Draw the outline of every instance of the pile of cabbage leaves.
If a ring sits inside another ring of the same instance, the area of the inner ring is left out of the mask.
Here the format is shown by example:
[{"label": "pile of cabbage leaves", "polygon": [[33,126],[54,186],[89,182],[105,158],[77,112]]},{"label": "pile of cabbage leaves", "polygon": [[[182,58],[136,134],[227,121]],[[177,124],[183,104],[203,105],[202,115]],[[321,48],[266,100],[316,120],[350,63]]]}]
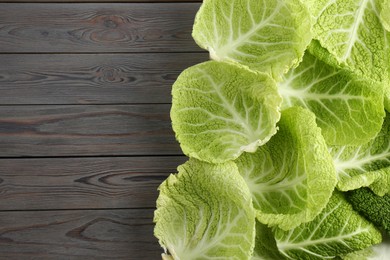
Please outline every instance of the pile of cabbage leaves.
[{"label": "pile of cabbage leaves", "polygon": [[[178,174],[172,174],[160,185],[155,214],[155,234],[164,250],[163,259],[381,259],[390,256],[390,245],[387,241],[390,234],[390,20],[390,0],[204,0],[195,18],[192,35],[198,45],[209,52],[211,60],[185,69],[173,84],[171,114],[172,126],[184,154],[189,157],[188,161],[178,167]],[[351,193],[362,190],[351,197]]]}]

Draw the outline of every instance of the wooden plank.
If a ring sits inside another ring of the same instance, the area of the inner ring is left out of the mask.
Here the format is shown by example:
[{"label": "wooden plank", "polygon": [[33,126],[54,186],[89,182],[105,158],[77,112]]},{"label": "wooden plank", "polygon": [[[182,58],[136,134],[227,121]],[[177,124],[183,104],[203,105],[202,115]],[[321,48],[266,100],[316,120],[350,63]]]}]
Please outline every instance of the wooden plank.
[{"label": "wooden plank", "polygon": [[98,106],[81,105],[77,106],[0,106],[0,157],[13,157],[26,156],[30,157],[41,156],[79,156],[124,155],[177,155],[181,154],[179,146],[175,140],[169,115],[170,105],[128,105],[112,106],[108,105]]},{"label": "wooden plank", "polygon": [[137,208],[154,207],[158,195],[157,188],[166,178],[170,173],[176,172],[176,167],[188,160],[183,156],[175,157],[141,157],[119,158],[72,158],[16,159],[0,159],[0,210],[31,210],[54,209],[79,209],[112,208]]},{"label": "wooden plank", "polygon": [[77,211],[18,212],[0,212],[0,253],[1,259],[95,259],[161,259],[162,250],[159,246],[157,240],[153,235],[153,210],[133,209],[129,210],[113,210],[109,211],[101,210],[91,211],[87,210]]},{"label": "wooden plank", "polygon": [[78,52],[183,52],[200,51],[191,37],[192,26],[195,14],[201,3],[133,3],[123,4],[119,3],[103,4],[96,3],[92,4],[45,4],[39,3],[31,4],[1,3],[0,8],[0,52],[4,53],[11,52],[15,53],[38,52]]},{"label": "wooden plank", "polygon": [[8,54],[0,55],[0,104],[109,104],[120,103],[124,104],[147,103],[171,103],[171,87],[178,74],[186,68],[209,59],[207,53],[157,53],[155,54],[75,54],[71,55],[59,54]]},{"label": "wooden plank", "polygon": [[32,2],[32,3],[36,2],[47,3],[87,3],[91,2],[96,3],[103,2],[107,3],[111,2],[116,3],[120,2],[129,3],[165,3],[178,2],[176,3],[185,2],[202,2],[202,0],[37,0],[0,0],[0,3],[4,2],[7,3],[28,3]]}]

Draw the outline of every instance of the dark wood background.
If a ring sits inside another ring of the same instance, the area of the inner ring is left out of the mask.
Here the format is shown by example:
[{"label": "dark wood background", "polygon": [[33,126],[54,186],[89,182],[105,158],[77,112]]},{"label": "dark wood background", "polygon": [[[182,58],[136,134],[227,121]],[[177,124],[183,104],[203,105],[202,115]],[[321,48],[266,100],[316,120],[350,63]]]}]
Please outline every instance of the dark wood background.
[{"label": "dark wood background", "polygon": [[85,1],[0,1],[0,259],[159,259],[162,251],[153,235],[153,216],[158,185],[186,159],[182,154],[171,129],[169,114],[171,98],[170,94],[171,86],[179,73],[185,68],[208,59],[208,55],[196,46],[191,37],[193,20],[201,1],[172,0],[130,1],[89,0]]}]

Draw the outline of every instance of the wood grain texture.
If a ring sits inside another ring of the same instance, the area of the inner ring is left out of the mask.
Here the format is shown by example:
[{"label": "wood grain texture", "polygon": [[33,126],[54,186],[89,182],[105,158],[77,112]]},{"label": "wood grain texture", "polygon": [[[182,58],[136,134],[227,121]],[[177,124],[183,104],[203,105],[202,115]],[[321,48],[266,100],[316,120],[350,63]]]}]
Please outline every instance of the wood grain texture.
[{"label": "wood grain texture", "polygon": [[44,54],[6,54],[0,55],[0,104],[111,104],[120,103],[124,104],[149,103],[171,103],[171,86],[181,72],[186,68],[209,59],[207,53],[158,53],[156,54],[56,54],[52,55]]},{"label": "wood grain texture", "polygon": [[0,6],[0,53],[11,52],[16,53],[35,52],[70,52],[74,53],[85,52],[181,52],[200,51],[191,37],[192,24],[200,3],[163,3],[93,4],[30,4],[4,3]]},{"label": "wood grain texture", "polygon": [[170,105],[127,105],[113,106],[109,105],[99,106],[53,106],[0,106],[0,157],[68,156],[117,155],[181,155],[179,146],[174,137],[169,116]]},{"label": "wood grain texture", "polygon": [[136,260],[143,259],[161,259],[160,255],[162,251],[153,235],[153,210],[133,209],[129,210],[113,210],[107,211],[103,210],[61,211],[33,212],[0,212],[0,259],[67,259],[132,259]]},{"label": "wood grain texture", "polygon": [[202,0],[0,0],[0,3],[4,2],[9,3],[32,3],[36,2],[47,3],[90,3],[88,2],[97,3],[103,2],[108,3],[116,3],[120,2],[129,3],[166,3],[179,2],[177,3],[186,2],[202,2]]},{"label": "wood grain texture", "polygon": [[169,115],[171,86],[179,73],[185,68],[208,59],[206,52],[197,46],[191,36],[193,21],[201,0],[38,0],[0,0],[0,259],[95,259],[161,259],[162,250],[153,235],[153,213],[159,184],[185,160],[172,130]]},{"label": "wood grain texture", "polygon": [[54,209],[86,209],[109,208],[141,208],[154,207],[158,195],[157,188],[166,178],[171,173],[175,173],[177,166],[188,160],[183,156],[175,157],[141,157],[119,158],[70,158],[18,159],[0,159],[0,210],[31,210]]}]

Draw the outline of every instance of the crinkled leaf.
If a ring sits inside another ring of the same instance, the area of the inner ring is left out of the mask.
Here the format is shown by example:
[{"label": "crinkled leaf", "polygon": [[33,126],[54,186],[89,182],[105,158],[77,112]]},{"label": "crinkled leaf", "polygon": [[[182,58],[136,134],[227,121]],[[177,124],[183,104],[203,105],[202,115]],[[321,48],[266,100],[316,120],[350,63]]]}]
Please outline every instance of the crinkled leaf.
[{"label": "crinkled leaf", "polygon": [[365,143],[375,137],[380,130],[383,122],[384,113],[383,98],[383,86],[375,81],[362,79],[349,71],[328,65],[308,52],[307,51],[301,64],[284,76],[284,81],[279,84],[279,89],[283,99],[283,108],[294,106],[301,106],[310,110],[316,115],[316,119],[328,144],[336,144],[340,145],[351,144],[357,145]]},{"label": "crinkled leaf", "polygon": [[383,196],[379,196],[373,193],[370,189],[366,188],[361,188],[355,190],[349,191],[345,193],[348,201],[352,204],[353,208],[363,216],[370,221],[379,228],[386,232],[390,237],[390,193]]},{"label": "crinkled leaf", "polygon": [[383,27],[388,31],[390,31],[390,0],[381,0],[383,1],[382,6],[380,13],[380,17]]},{"label": "crinkled leaf", "polygon": [[375,176],[377,177],[376,179],[372,184],[368,186],[374,193],[380,196],[382,196],[387,193],[390,193],[390,167],[385,167],[387,168],[380,169],[376,171],[372,172],[371,171],[372,175],[378,174]]},{"label": "crinkled leaf", "polygon": [[231,0],[227,1],[213,0],[205,0],[196,16],[193,31],[193,37],[200,47],[209,50],[212,59],[221,61],[237,62],[255,70],[272,73],[275,78],[298,63],[311,39],[311,29],[310,16],[305,6],[301,4],[299,0]]},{"label": "crinkled leaf", "polygon": [[339,255],[345,255],[356,250],[360,250],[381,242],[382,237],[380,232],[370,223],[353,210],[351,205],[345,199],[341,193],[335,191],[328,204],[324,210],[312,221],[301,225],[291,230],[287,231],[275,228],[274,233],[279,251],[289,259],[312,260],[321,259],[330,259]]},{"label": "crinkled leaf", "polygon": [[344,64],[340,64],[335,57],[331,54],[329,52],[326,48],[324,48],[318,40],[313,39],[309,45],[307,49],[307,52],[309,52],[318,59],[319,59],[330,66],[339,69],[348,69],[348,67]]},{"label": "crinkled leaf", "polygon": [[[336,57],[330,54],[328,50],[322,47],[319,41],[313,39],[308,47],[308,51],[321,60],[327,64],[331,66],[336,68],[350,71],[357,76],[361,78],[367,78],[373,80],[369,75],[362,75],[357,71],[355,71],[349,67],[345,64],[341,63],[341,64],[337,61]],[[374,81],[381,85],[383,87],[384,97],[384,106],[386,110],[390,112],[390,81],[385,79],[389,77],[382,77],[386,81],[380,82],[374,79]],[[390,75],[390,34],[389,31],[386,35],[386,42],[385,46],[387,46],[387,56],[384,56],[383,58],[385,65],[385,69],[387,67],[388,71],[388,75]],[[378,98],[378,102],[380,105],[380,101]]]},{"label": "crinkled leaf", "polygon": [[[384,102],[385,108],[389,113],[390,111],[390,32],[387,32],[386,36],[387,42],[386,47],[387,45],[387,64],[389,79],[388,81],[384,83]],[[390,5],[390,0],[389,3]]]},{"label": "crinkled leaf", "polygon": [[184,153],[189,156],[208,162],[218,163],[235,159],[244,151],[254,152],[257,147],[267,142],[276,132],[276,124],[280,117],[280,111],[281,98],[277,92],[276,83],[265,74],[255,73],[244,68],[223,62],[209,61],[186,69],[179,77],[173,86],[172,92],[173,96],[171,114],[173,129]]},{"label": "crinkled leaf", "polygon": [[307,7],[311,16],[312,16],[314,22],[313,24],[317,21],[318,17],[325,11],[328,6],[334,3],[334,0],[301,0]]},{"label": "crinkled leaf", "polygon": [[256,222],[256,231],[255,248],[251,260],[281,260],[285,259],[285,257],[281,255],[277,248],[275,239],[272,232],[270,228],[263,224],[257,221]]},{"label": "crinkled leaf", "polygon": [[[371,257],[374,253],[373,246],[361,250],[355,251],[348,254],[340,257],[339,259],[348,260],[367,260],[370,255]],[[380,244],[376,245],[374,246],[379,246]],[[384,259],[382,260],[387,260],[385,259]]]},{"label": "crinkled leaf", "polygon": [[386,40],[386,32],[380,20],[380,4],[381,0],[337,0],[324,4],[323,1],[313,1],[312,4],[318,4],[317,9],[323,10],[316,23],[313,27],[314,38],[319,40],[322,46],[326,48],[336,58],[338,62],[346,65],[359,75],[364,77],[368,77],[379,82],[388,82],[387,59],[386,51],[388,43]]},{"label": "crinkled leaf", "polygon": [[347,255],[342,257],[341,259],[346,260],[388,260],[388,259],[390,255],[390,240],[385,238],[383,242],[381,243],[365,249],[363,250],[353,252]]},{"label": "crinkled leaf", "polygon": [[326,144],[321,134],[321,130],[316,124],[314,114],[307,110],[299,107],[293,107],[283,111],[277,134],[265,145],[259,148],[256,153],[246,153],[239,157],[236,161],[240,173],[244,178],[252,194],[254,206],[257,211],[257,217],[260,222],[273,226],[277,225],[284,229],[289,229],[311,220],[324,208],[328,201],[336,184],[336,176],[331,157],[327,150]]},{"label": "crinkled leaf", "polygon": [[168,250],[173,259],[214,259],[218,258],[249,259],[253,253],[255,234],[255,216],[250,193],[235,164],[231,162],[217,165],[210,164],[193,159],[178,167],[179,175],[169,175],[167,180],[163,182],[159,188],[160,192],[157,202],[157,207],[154,220],[156,224],[154,232],[162,247]]},{"label": "crinkled leaf", "polygon": [[337,174],[338,182],[337,186],[339,190],[346,191],[356,189],[362,187],[371,187],[377,194],[382,195],[390,191],[390,114],[388,113],[383,124],[381,132],[372,140],[365,144],[358,146],[333,146],[329,149],[331,154],[332,154]]},{"label": "crinkled leaf", "polygon": [[367,260],[388,260],[388,258],[390,255],[390,239],[388,238],[381,243],[382,244],[375,245],[372,247],[373,253],[373,254],[368,257]]}]

